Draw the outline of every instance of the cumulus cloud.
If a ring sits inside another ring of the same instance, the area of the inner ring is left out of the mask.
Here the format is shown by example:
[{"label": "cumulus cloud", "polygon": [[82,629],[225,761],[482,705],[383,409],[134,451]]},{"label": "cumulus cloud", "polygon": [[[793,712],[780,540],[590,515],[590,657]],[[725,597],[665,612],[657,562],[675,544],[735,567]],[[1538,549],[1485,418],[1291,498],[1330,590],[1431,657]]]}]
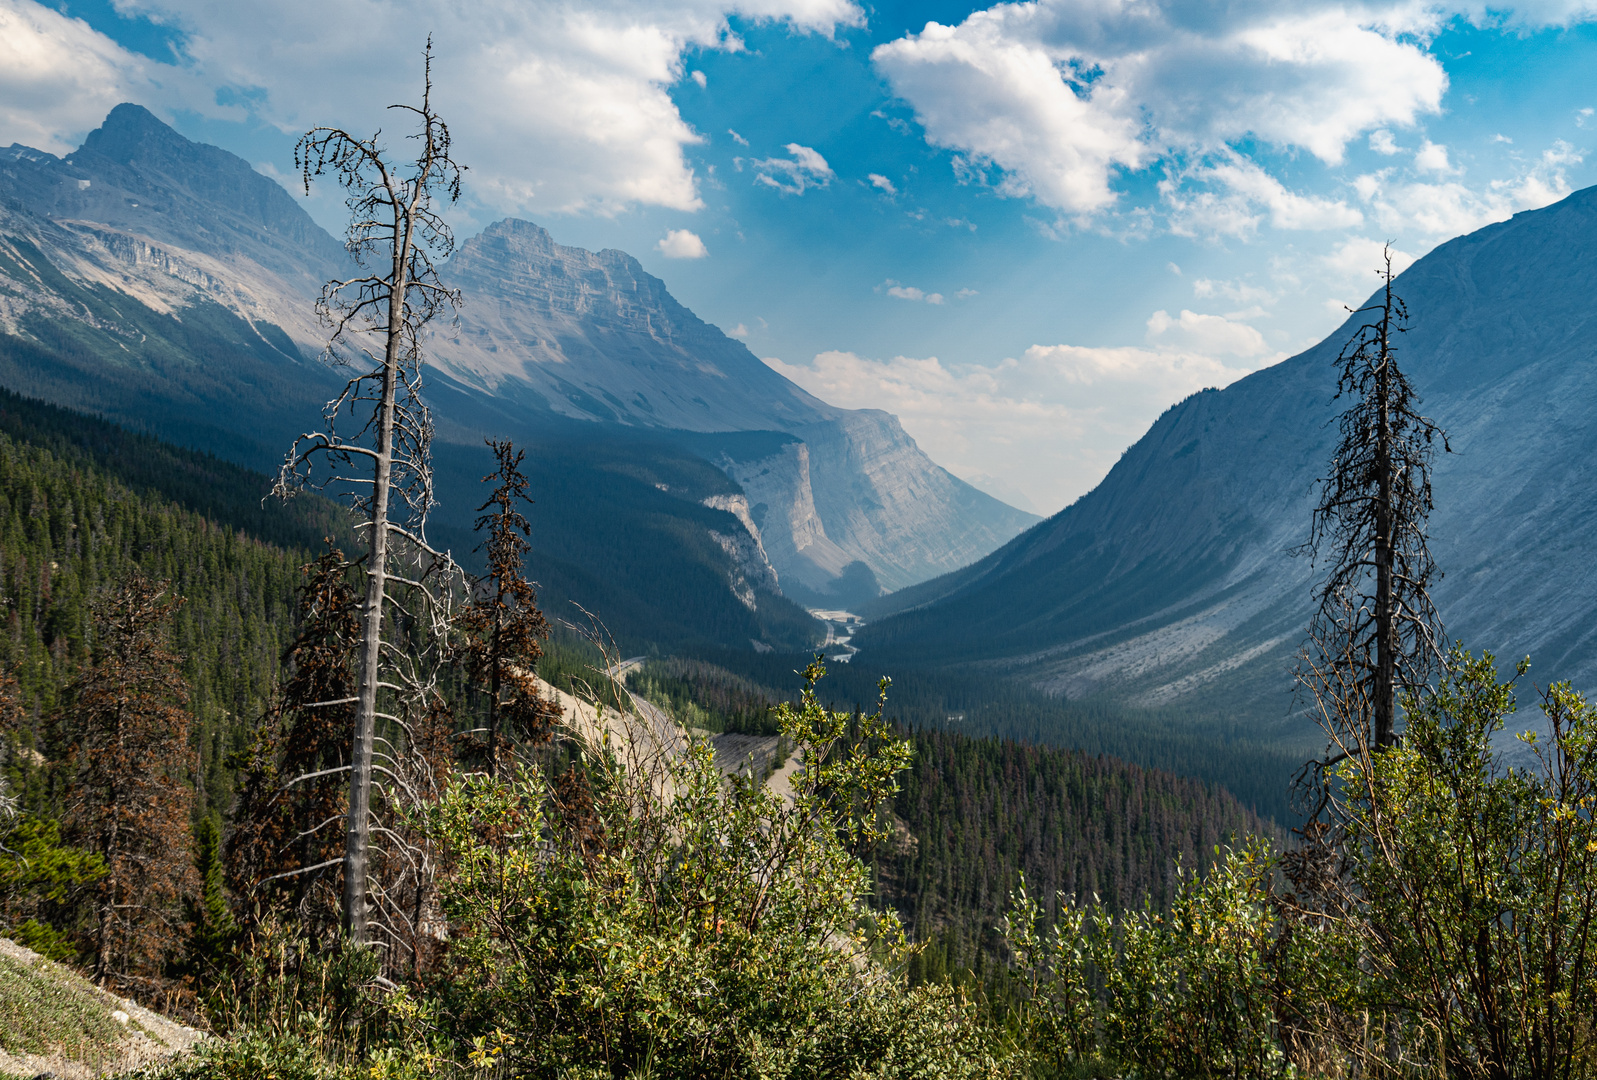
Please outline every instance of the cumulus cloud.
[{"label": "cumulus cloud", "polygon": [[1410,233],[1434,241],[1465,233],[1507,218],[1520,211],[1543,207],[1569,194],[1572,189],[1567,177],[1567,169],[1583,161],[1583,153],[1560,139],[1535,159],[1521,162],[1518,172],[1474,189],[1457,179],[1437,180],[1412,179],[1389,170],[1358,176],[1354,186],[1367,207],[1369,215],[1387,234]]},{"label": "cumulus cloud", "polygon": [[0,0],[0,146],[15,142],[60,155],[75,149],[84,133],[98,125],[114,105],[136,99],[158,108],[195,90],[186,73],[129,52],[83,22],[29,0]]},{"label": "cumulus cloud", "polygon": [[750,162],[756,172],[756,182],[776,189],[786,194],[800,195],[809,188],[825,188],[836,175],[822,155],[813,149],[796,143],[789,143],[785,147],[789,155],[787,159],[773,158]]},{"label": "cumulus cloud", "polygon": [[897,190],[895,186],[888,177],[874,173],[870,173],[867,177],[872,186],[884,192],[889,196],[896,196]]},{"label": "cumulus cloud", "polygon": [[[1161,182],[1161,191],[1171,212],[1171,230],[1178,235],[1199,236],[1252,235],[1265,220],[1280,230],[1315,231],[1345,229],[1363,224],[1362,211],[1338,199],[1302,195],[1291,191],[1255,163],[1227,149],[1215,161],[1205,162]],[[1192,184],[1205,185],[1193,191]]]},{"label": "cumulus cloud", "polygon": [[1146,341],[1157,349],[1167,352],[1196,353],[1207,357],[1228,356],[1247,358],[1256,357],[1269,351],[1263,336],[1258,330],[1239,320],[1220,315],[1201,314],[1184,309],[1174,318],[1163,310],[1155,311],[1146,322]]},{"label": "cumulus cloud", "polygon": [[970,175],[1001,174],[991,181],[1002,194],[1027,196],[1067,214],[1091,213],[1113,204],[1113,174],[1168,155],[1213,154],[1246,137],[1310,153],[1328,163],[1340,163],[1350,140],[1375,129],[1409,125],[1439,109],[1447,75],[1414,34],[1433,29],[1439,16],[1431,9],[1404,4],[1350,6],[1330,0],[1284,8],[1262,0],[1219,6],[1172,0],[1132,6],[1104,0],[1041,0],[1031,4],[998,4],[952,27],[936,24],[875,49],[873,59],[899,96],[912,106],[929,142],[964,154]]},{"label": "cumulus cloud", "polygon": [[666,258],[681,259],[696,259],[706,257],[708,252],[701,238],[689,230],[669,230],[667,235],[658,242],[657,248]]},{"label": "cumulus cloud", "polygon": [[434,102],[451,127],[459,156],[471,164],[473,194],[500,212],[616,212],[641,204],[693,211],[701,205],[698,179],[684,152],[703,139],[681,116],[669,93],[687,74],[682,57],[691,50],[743,49],[727,18],[784,23],[797,32],[827,34],[863,22],[863,11],[851,0],[617,0],[599,6],[549,0],[487,0],[453,9],[446,20],[422,0],[280,0],[272,4],[216,4],[208,0],[117,0],[117,11],[176,28],[184,51],[177,64],[161,64],[131,55],[83,25],[31,0],[0,0],[0,119],[13,139],[59,150],[71,145],[119,100],[135,100],[164,112],[179,107],[267,123],[291,134],[325,122],[365,132],[387,121],[386,105],[416,98],[425,33],[432,28],[436,46]]},{"label": "cumulus cloud", "polygon": [[707,76],[703,71],[695,70],[689,74],[693,81],[702,89],[707,87]]},{"label": "cumulus cloud", "polygon": [[1424,173],[1448,174],[1454,171],[1449,159],[1447,150],[1445,146],[1433,143],[1427,139],[1416,153],[1414,159],[1414,167],[1416,171]]},{"label": "cumulus cloud", "polygon": [[935,305],[940,305],[944,303],[944,297],[941,293],[932,292],[928,293],[917,287],[911,286],[905,286],[889,278],[885,283],[887,296],[917,302],[924,302]]},{"label": "cumulus cloud", "polygon": [[1148,346],[1100,347],[1037,345],[995,364],[948,365],[936,357],[871,359],[849,352],[824,352],[805,365],[768,358],[765,363],[825,400],[850,408],[882,408],[894,413],[930,456],[959,475],[1001,476],[1049,513],[1092,488],[1165,407],[1204,387],[1222,386],[1275,360],[1251,328],[1220,317],[1183,312],[1173,317],[1161,311],[1150,318]]}]

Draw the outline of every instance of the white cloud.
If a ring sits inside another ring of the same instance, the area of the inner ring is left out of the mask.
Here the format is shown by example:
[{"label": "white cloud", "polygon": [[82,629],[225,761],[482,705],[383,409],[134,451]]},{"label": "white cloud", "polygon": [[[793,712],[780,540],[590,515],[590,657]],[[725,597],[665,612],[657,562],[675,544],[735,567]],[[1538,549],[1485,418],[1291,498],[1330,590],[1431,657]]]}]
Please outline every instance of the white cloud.
[{"label": "white cloud", "polygon": [[708,252],[701,238],[689,230],[669,230],[667,235],[657,243],[657,248],[666,258],[681,259],[696,259],[706,257]]},{"label": "white cloud", "polygon": [[1368,142],[1370,149],[1383,155],[1389,156],[1397,154],[1400,148],[1396,145],[1393,135],[1389,130],[1382,128],[1371,133]]},{"label": "white cloud", "polygon": [[750,145],[747,139],[734,130],[729,128],[727,132],[733,139],[738,144],[746,147]]},{"label": "white cloud", "polygon": [[1578,110],[1576,114],[1576,127],[1584,128],[1591,119],[1595,110],[1591,107],[1585,107]]},{"label": "white cloud", "polygon": [[[1151,347],[1031,346],[1021,356],[986,365],[950,365],[935,357],[871,360],[849,352],[822,352],[806,365],[767,358],[767,364],[822,398],[844,407],[885,409],[897,415],[907,430],[933,458],[959,475],[1001,476],[1050,513],[1092,488],[1165,407],[1204,387],[1223,386],[1281,356],[1265,354],[1255,331],[1220,318],[1184,312],[1174,319],[1161,311],[1149,320]],[[1215,356],[1199,350],[1216,345]],[[1241,361],[1218,358],[1247,355]]]},{"label": "white cloud", "polygon": [[1490,182],[1484,188],[1472,189],[1458,180],[1429,181],[1408,179],[1387,171],[1359,176],[1354,186],[1369,208],[1369,215],[1386,233],[1414,233],[1433,242],[1472,231],[1492,222],[1504,220],[1520,211],[1545,206],[1569,194],[1571,189],[1566,169],[1581,162],[1584,154],[1560,139],[1533,161],[1523,162],[1515,175]]},{"label": "white cloud", "polygon": [[872,186],[881,190],[889,196],[896,196],[897,190],[895,186],[890,179],[885,176],[871,172],[867,177]]},{"label": "white cloud", "polygon": [[703,71],[695,70],[689,74],[693,81],[702,89],[707,87],[707,76]]},{"label": "white cloud", "polygon": [[[1159,185],[1170,212],[1170,227],[1177,235],[1200,236],[1245,236],[1254,233],[1265,220],[1280,230],[1313,231],[1344,229],[1361,225],[1364,217],[1358,209],[1341,200],[1293,193],[1258,165],[1234,152],[1224,151],[1217,160],[1195,166],[1184,174],[1169,177]],[[1207,185],[1204,189],[1193,191],[1190,184]]]},{"label": "white cloud", "polygon": [[1236,303],[1252,305],[1271,305],[1277,297],[1272,291],[1249,283],[1201,278],[1193,281],[1193,292],[1195,297],[1205,299],[1219,297]]},{"label": "white cloud", "polygon": [[423,0],[279,0],[270,4],[217,4],[209,0],[116,0],[117,12],[171,26],[180,32],[184,53],[178,65],[160,64],[128,53],[86,27],[30,0],[0,0],[0,119],[13,139],[60,150],[71,145],[118,100],[134,100],[164,112],[180,107],[238,119],[248,116],[293,134],[319,123],[365,132],[392,123],[384,108],[418,96],[422,44],[429,29],[435,38],[435,103],[451,127],[459,159],[470,164],[472,195],[500,212],[585,212],[611,214],[639,204],[691,210],[701,206],[698,178],[684,151],[703,140],[679,114],[669,92],[685,75],[683,57],[689,50],[743,49],[727,18],[734,13],[753,22],[783,22],[797,32],[831,34],[837,27],[862,24],[864,12],[850,0],[619,0],[596,6],[550,0],[487,0],[451,8],[447,19]]},{"label": "white cloud", "polygon": [[822,155],[813,149],[796,143],[789,143],[785,147],[790,156],[786,159],[772,158],[751,162],[757,173],[756,181],[788,194],[800,195],[809,188],[825,188],[836,175]]},{"label": "white cloud", "polygon": [[957,299],[962,300],[972,298],[980,294],[978,291],[970,288],[962,288],[955,294]]},{"label": "white cloud", "polygon": [[934,292],[928,293],[917,287],[901,285],[890,278],[885,284],[887,295],[896,298],[919,302],[923,301],[929,304],[940,305],[944,303],[944,298],[942,294]]},{"label": "white cloud", "polygon": [[727,335],[736,339],[745,340],[750,336],[750,332],[747,326],[740,321],[736,326],[726,331]]},{"label": "white cloud", "polygon": [[129,52],[81,20],[67,17],[32,0],[0,0],[0,146],[16,142],[59,155],[76,148],[85,132],[97,126],[114,105],[133,99],[158,109],[202,89],[193,86],[186,73]]},{"label": "white cloud", "polygon": [[1427,139],[1416,153],[1414,160],[1414,169],[1418,172],[1446,175],[1455,171],[1450,163],[1446,146],[1433,143]]},{"label": "white cloud", "polygon": [[1447,75],[1412,34],[1435,28],[1437,13],[1405,3],[1356,5],[1320,0],[1288,10],[1262,2],[1215,6],[1170,0],[1136,5],[1102,0],[1041,0],[1027,4],[1002,4],[973,14],[955,28],[929,23],[923,31],[877,47],[872,56],[897,93],[913,107],[930,143],[964,153],[973,176],[993,167],[1001,174],[991,181],[1003,195],[1024,195],[1066,213],[1089,213],[1114,203],[1113,174],[1168,155],[1212,154],[1245,137],[1309,152],[1328,163],[1341,162],[1347,143],[1367,131],[1411,124],[1439,109]]},{"label": "white cloud", "polygon": [[1220,315],[1200,314],[1184,309],[1174,318],[1163,310],[1155,311],[1146,322],[1146,341],[1163,352],[1198,353],[1210,357],[1217,356],[1256,357],[1269,351],[1263,335],[1253,327]]}]

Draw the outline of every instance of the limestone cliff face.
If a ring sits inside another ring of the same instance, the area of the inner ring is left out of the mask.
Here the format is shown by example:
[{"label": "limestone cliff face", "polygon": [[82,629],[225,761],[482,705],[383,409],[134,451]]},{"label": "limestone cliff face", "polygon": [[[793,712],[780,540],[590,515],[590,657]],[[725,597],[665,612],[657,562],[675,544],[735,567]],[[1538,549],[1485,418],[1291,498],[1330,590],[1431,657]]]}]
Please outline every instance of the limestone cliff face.
[{"label": "limestone cliff face", "polygon": [[743,346],[694,316],[625,252],[593,252],[555,244],[545,230],[528,222],[507,219],[467,242],[445,269],[449,280],[471,297],[456,332],[436,345],[438,364],[454,378],[498,399],[528,403],[570,418],[694,432],[773,431],[797,436],[774,452],[752,459],[712,452],[710,456],[745,490],[770,561],[783,580],[822,595],[850,563],[864,562],[888,590],[912,584],[979,559],[1036,519],[972,488],[933,463],[888,413],[838,409],[812,396],[768,367]]},{"label": "limestone cliff face", "polygon": [[743,495],[714,495],[703,499],[703,505],[729,512],[743,528],[724,532],[714,529],[709,530],[709,535],[731,559],[733,570],[730,582],[732,591],[750,612],[758,609],[757,593],[780,595],[779,579],[769,560],[762,544],[760,531],[751,516],[747,498]]}]

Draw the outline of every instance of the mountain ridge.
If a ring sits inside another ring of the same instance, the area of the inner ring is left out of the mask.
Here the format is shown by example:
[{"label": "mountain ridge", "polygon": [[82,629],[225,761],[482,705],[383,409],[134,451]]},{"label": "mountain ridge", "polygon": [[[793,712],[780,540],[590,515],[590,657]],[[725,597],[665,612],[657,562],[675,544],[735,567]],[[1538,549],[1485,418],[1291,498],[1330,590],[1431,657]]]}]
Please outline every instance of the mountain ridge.
[{"label": "mountain ridge", "polygon": [[[1326,473],[1334,435],[1335,357],[1354,326],[1349,319],[1320,344],[1220,390],[1203,391],[1166,410],[1093,491],[974,565],[873,605],[874,622],[855,640],[873,661],[921,655],[930,663],[975,662],[1001,666],[1057,693],[1144,705],[1178,704],[1279,718],[1290,708],[1292,658],[1303,638],[1319,567],[1288,553],[1307,540],[1316,480]],[[1597,282],[1597,187],[1443,244],[1400,275],[1395,286],[1413,316],[1398,355],[1430,414],[1448,431],[1455,453],[1436,456],[1432,546],[1443,575],[1433,592],[1451,636],[1506,657],[1531,653],[1556,678],[1597,679],[1597,642],[1583,615],[1597,605],[1597,587],[1583,571],[1580,537],[1595,515],[1597,427],[1577,406],[1597,392],[1597,316],[1583,299]],[[959,627],[960,641],[947,643],[949,626]]]},{"label": "mountain ridge", "polygon": [[[741,597],[749,580],[835,607],[838,583],[875,579],[892,589],[953,568],[990,550],[1035,519],[967,486],[927,458],[891,416],[833,408],[803,391],[680,304],[628,254],[564,248],[533,223],[505,221],[464,242],[445,268],[469,293],[458,331],[434,334],[429,372],[441,457],[470,458],[487,434],[553,447],[561,438],[586,445],[617,425],[654,431],[652,439],[618,441],[640,452],[639,475],[681,449],[765,486],[727,526],[749,535],[729,548],[767,558],[769,572],[724,564],[728,594]],[[228,152],[188,141],[140,107],[116,107],[76,152],[61,158],[15,146],[0,157],[0,380],[12,388],[263,468],[315,417],[342,378],[312,359],[326,340],[312,303],[326,279],[347,272],[349,257],[278,184]],[[696,481],[679,499],[712,498],[719,485]],[[769,430],[764,458],[749,458],[749,436]],[[697,529],[705,509],[682,508],[684,528]],[[556,454],[563,467],[587,468],[569,454]],[[787,449],[796,442],[805,447],[806,462]]]}]

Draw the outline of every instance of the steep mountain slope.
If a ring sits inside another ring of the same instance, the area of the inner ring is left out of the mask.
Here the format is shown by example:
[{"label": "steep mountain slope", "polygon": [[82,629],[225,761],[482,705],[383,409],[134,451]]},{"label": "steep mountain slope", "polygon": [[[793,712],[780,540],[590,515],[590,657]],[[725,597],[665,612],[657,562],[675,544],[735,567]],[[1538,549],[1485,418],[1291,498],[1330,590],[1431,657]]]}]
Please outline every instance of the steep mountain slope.
[{"label": "steep mountain slope", "polygon": [[529,222],[506,219],[466,242],[443,271],[468,298],[458,329],[436,343],[437,366],[463,386],[520,407],[529,419],[545,411],[570,418],[697,433],[764,431],[790,434],[793,439],[726,443],[695,438],[684,441],[726,471],[747,493],[753,520],[783,584],[814,592],[825,590],[854,561],[864,562],[887,588],[898,588],[957,568],[983,555],[1036,519],[972,488],[934,464],[886,412],[841,410],[822,402],[763,364],[747,348],[695,317],[629,255],[612,249],[596,253],[556,244],[545,230]]},{"label": "steep mountain slope", "polygon": [[[445,271],[468,297],[457,331],[437,337],[434,394],[442,457],[465,455],[488,434],[551,445],[572,437],[574,419],[588,426],[577,442],[603,442],[614,427],[653,429],[654,440],[619,440],[625,446],[671,446],[716,465],[745,499],[724,537],[728,560],[769,564],[743,573],[795,594],[835,601],[837,584],[898,587],[950,570],[984,554],[1036,520],[970,488],[928,460],[889,415],[832,409],[773,372],[743,347],[693,316],[626,254],[560,247],[535,225],[507,220],[467,242]],[[138,106],[122,105],[72,154],[60,159],[17,145],[0,154],[0,382],[27,393],[97,413],[263,468],[330,394],[335,374],[312,360],[324,338],[311,302],[323,282],[349,265],[341,246],[313,223],[287,192],[231,154],[185,140]],[[469,515],[443,489],[444,517]]]},{"label": "steep mountain slope", "polygon": [[[1318,346],[1222,390],[1198,393],[1166,412],[1092,493],[975,565],[882,601],[878,621],[858,639],[874,661],[895,657],[990,662],[1069,696],[1104,695],[1136,704],[1200,706],[1255,716],[1282,716],[1288,708],[1290,663],[1307,622],[1315,568],[1288,553],[1307,538],[1315,481],[1325,472],[1333,436],[1334,359],[1353,328],[1351,320]],[[1597,514],[1597,425],[1587,404],[1597,395],[1597,308],[1589,301],[1597,282],[1597,188],[1442,245],[1399,277],[1396,289],[1409,305],[1414,327],[1401,342],[1401,362],[1455,450],[1436,461],[1432,546],[1445,577],[1433,593],[1451,637],[1505,657],[1532,654],[1539,677],[1597,681],[1597,578],[1590,574],[1592,518]]]}]

